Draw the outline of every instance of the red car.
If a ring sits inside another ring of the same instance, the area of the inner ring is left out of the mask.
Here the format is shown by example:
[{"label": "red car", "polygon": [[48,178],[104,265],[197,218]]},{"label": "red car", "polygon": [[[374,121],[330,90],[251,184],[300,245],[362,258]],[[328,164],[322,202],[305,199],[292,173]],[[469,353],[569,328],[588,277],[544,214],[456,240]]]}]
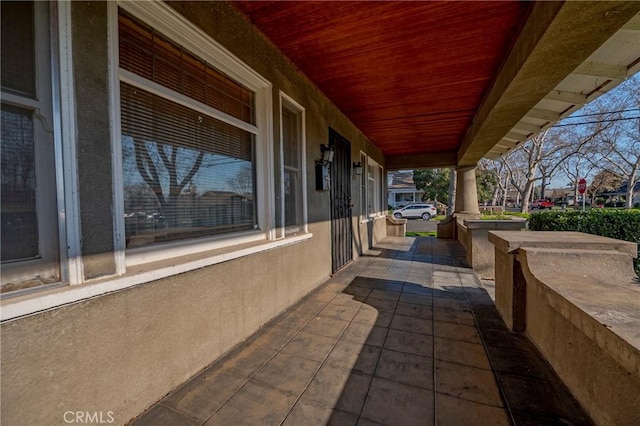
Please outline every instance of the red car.
[{"label": "red car", "polygon": [[554,203],[546,199],[538,199],[533,202],[529,205],[529,209],[543,209],[547,208],[551,209],[554,205]]}]

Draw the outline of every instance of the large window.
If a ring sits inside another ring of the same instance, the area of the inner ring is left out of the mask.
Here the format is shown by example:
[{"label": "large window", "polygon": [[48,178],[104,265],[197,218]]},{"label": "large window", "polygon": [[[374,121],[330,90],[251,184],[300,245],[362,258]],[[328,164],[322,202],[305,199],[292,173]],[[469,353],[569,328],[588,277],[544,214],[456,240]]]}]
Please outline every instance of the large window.
[{"label": "large window", "polygon": [[121,74],[120,90],[126,247],[138,247],[162,242],[258,229],[258,199],[256,187],[256,118],[255,93],[183,47],[171,41],[122,11],[119,16],[119,51]]},{"label": "large window", "polygon": [[305,231],[305,218],[304,185],[304,145],[303,136],[304,110],[288,99],[282,98],[282,104],[281,112],[282,128],[283,183],[284,201],[284,222],[286,235]]},{"label": "large window", "polygon": [[1,84],[2,88],[1,117],[1,234],[2,292],[26,288],[59,281],[60,277],[56,206],[55,157],[53,138],[50,38],[49,2],[2,2],[1,27]]},{"label": "large window", "polygon": [[364,153],[360,153],[360,163],[365,171],[361,172],[360,181],[360,196],[361,194],[360,212],[361,220],[365,220],[367,217],[367,187],[368,177],[366,171],[367,157]]},{"label": "large window", "polygon": [[386,210],[386,196],[384,190],[384,185],[382,181],[383,175],[383,168],[372,159],[363,153],[361,153],[361,163],[364,169],[361,178],[361,192],[362,202],[361,200],[362,210],[361,214],[363,220],[377,216]]},{"label": "large window", "polygon": [[383,167],[380,164],[378,167],[378,182],[379,200],[378,198],[379,213],[387,211],[388,206],[388,199],[387,192],[385,187],[384,176],[385,176]]}]

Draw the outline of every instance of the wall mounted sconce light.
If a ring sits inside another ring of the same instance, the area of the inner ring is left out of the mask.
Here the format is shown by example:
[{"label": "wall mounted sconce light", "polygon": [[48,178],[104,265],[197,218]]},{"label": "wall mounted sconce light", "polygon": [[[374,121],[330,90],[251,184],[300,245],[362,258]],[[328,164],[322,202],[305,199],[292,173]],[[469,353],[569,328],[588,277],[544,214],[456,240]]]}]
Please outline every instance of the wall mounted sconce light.
[{"label": "wall mounted sconce light", "polygon": [[355,175],[359,176],[362,175],[362,168],[363,170],[362,163],[360,162],[355,162],[353,163],[353,167],[355,174]]},{"label": "wall mounted sconce light", "polygon": [[327,164],[332,162],[333,160],[334,155],[335,151],[334,152],[334,147],[330,145],[321,144],[320,147],[321,147],[322,159],[322,163],[326,165]]},{"label": "wall mounted sconce light", "polygon": [[321,159],[316,161],[316,189],[322,191],[330,191],[330,169],[329,164],[333,161],[335,152],[333,146],[329,145],[322,144],[320,145],[321,151]]}]

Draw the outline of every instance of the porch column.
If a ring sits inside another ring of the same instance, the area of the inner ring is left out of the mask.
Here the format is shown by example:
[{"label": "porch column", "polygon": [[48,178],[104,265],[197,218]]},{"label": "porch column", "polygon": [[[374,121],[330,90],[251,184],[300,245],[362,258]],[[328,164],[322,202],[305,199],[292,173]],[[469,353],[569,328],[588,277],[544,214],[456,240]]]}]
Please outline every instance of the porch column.
[{"label": "porch column", "polygon": [[466,167],[456,167],[457,176],[456,183],[456,190],[455,213],[462,214],[479,214],[477,188],[476,183],[475,166],[470,166]]}]

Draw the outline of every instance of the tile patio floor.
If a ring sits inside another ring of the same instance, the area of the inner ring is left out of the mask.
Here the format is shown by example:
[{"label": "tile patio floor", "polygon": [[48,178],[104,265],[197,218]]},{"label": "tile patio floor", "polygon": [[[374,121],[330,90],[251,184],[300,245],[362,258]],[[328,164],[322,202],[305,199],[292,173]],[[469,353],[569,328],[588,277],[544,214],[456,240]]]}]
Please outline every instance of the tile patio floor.
[{"label": "tile patio floor", "polygon": [[519,425],[592,424],[588,418],[527,339],[506,329],[493,304],[491,282],[480,282],[464,260],[464,249],[456,242],[421,236],[417,238],[389,238],[331,278],[317,290],[271,322],[228,355],[176,389],[133,421],[134,425],[379,425]]}]

